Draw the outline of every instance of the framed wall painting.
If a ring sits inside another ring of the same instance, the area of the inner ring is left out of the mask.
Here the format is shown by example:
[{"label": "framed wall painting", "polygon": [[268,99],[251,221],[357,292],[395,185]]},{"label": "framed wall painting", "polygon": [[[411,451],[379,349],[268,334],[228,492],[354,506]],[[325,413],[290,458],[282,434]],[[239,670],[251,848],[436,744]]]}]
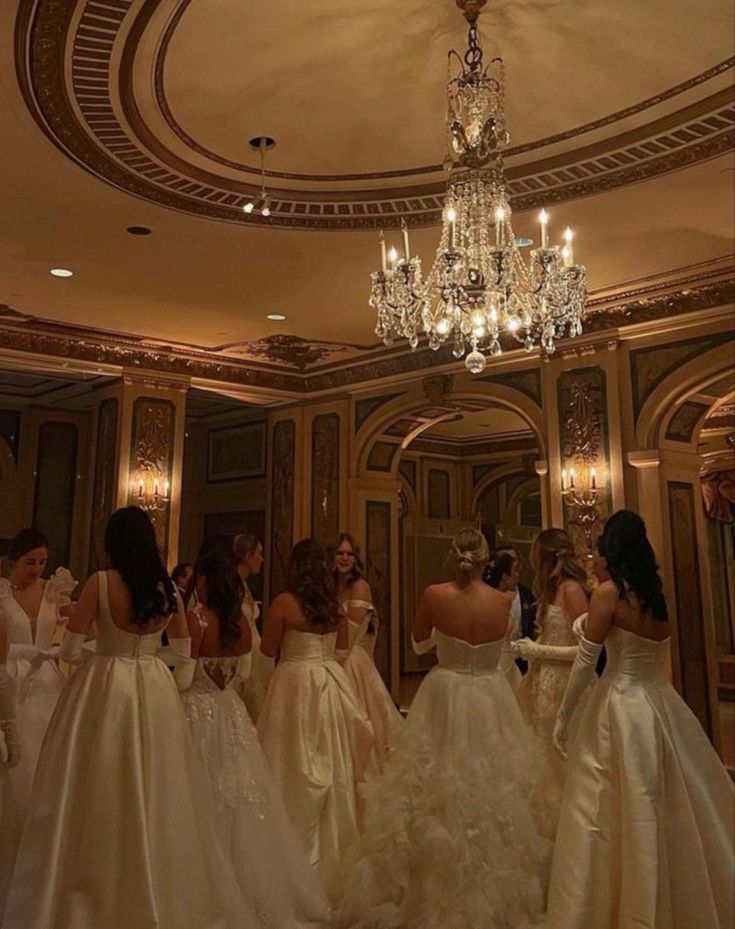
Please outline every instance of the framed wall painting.
[{"label": "framed wall painting", "polygon": [[264,476],[266,468],[266,422],[257,422],[209,430],[208,438],[207,473],[207,483],[219,483]]}]

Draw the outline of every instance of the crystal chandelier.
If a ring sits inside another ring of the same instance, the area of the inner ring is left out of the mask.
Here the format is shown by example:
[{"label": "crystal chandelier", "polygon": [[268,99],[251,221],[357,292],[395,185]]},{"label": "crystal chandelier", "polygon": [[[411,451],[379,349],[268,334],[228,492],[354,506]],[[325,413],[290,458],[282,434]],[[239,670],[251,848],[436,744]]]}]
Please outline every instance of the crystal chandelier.
[{"label": "crystal chandelier", "polygon": [[381,270],[373,273],[369,304],[377,313],[376,334],[389,346],[395,338],[406,338],[413,350],[424,333],[432,350],[450,343],[454,357],[463,358],[471,373],[479,373],[486,367],[486,354],[501,354],[501,333],[506,332],[530,352],[539,344],[546,353],[553,353],[558,338],[581,334],[586,300],[586,270],[574,262],[572,230],[566,228],[563,246],[549,244],[549,217],[545,210],[540,213],[541,243],[525,261],[512,228],[512,215],[501,152],[511,139],[505,124],[505,78],[503,62],[499,57],[485,65],[476,22],[485,0],[456,0],[469,24],[468,47],[463,59],[454,51],[449,53],[450,67],[454,61],[459,69],[448,81],[446,130],[450,176],[444,207],[441,237],[435,260],[426,278],[422,278],[421,259],[411,254],[407,224],[402,221],[402,255],[394,247],[387,251],[384,233],[380,234]]}]

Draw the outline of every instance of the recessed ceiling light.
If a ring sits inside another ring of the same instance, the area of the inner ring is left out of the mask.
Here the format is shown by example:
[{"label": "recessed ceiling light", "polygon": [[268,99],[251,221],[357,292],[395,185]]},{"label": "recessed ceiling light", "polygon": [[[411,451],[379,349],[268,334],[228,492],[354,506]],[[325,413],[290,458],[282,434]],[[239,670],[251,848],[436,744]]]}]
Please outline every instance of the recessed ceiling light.
[{"label": "recessed ceiling light", "polygon": [[73,276],[73,272],[71,270],[63,268],[52,268],[49,273],[53,276],[61,278],[68,278]]},{"label": "recessed ceiling light", "polygon": [[529,237],[522,236],[515,238],[515,243],[517,247],[527,247],[533,244],[533,239]]},{"label": "recessed ceiling light", "polygon": [[284,321],[288,318],[286,315],[278,313],[267,314],[267,319],[273,321]]},{"label": "recessed ceiling light", "polygon": [[148,227],[140,225],[135,225],[127,227],[127,232],[132,235],[141,236],[146,236],[151,234],[152,230]]}]

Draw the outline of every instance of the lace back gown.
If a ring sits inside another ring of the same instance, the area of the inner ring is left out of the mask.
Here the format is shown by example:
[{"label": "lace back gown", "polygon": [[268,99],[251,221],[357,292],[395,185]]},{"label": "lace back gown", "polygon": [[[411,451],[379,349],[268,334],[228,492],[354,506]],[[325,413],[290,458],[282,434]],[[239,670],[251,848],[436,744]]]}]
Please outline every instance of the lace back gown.
[{"label": "lace back gown", "polygon": [[344,916],[362,929],[527,929],[538,924],[542,915],[550,846],[537,833],[531,810],[537,789],[533,737],[528,733],[515,697],[499,664],[503,641],[474,646],[436,630],[438,665],[425,676],[409,712],[401,741],[388,758],[382,775],[365,786],[365,833],[346,866]]},{"label": "lace back gown", "polygon": [[572,749],[554,856],[547,929],[729,929],[735,924],[733,836],[735,813],[732,782],[696,718],[667,680],[668,641],[656,642],[615,626],[605,641],[608,657],[606,670],[593,691]]},{"label": "lace back gown", "polygon": [[16,929],[258,929],[258,922],[241,900],[234,877],[217,844],[207,783],[170,670],[157,656],[161,633],[133,634],[114,625],[109,609],[106,574],[100,571],[96,651],[70,678],[52,716],[41,752],[28,815],[11,884],[4,926]]},{"label": "lace back gown", "polygon": [[335,657],[336,633],[320,634],[287,630],[282,641],[280,661],[270,682],[258,724],[258,731],[267,760],[282,790],[287,812],[299,835],[312,866],[318,869],[330,900],[338,895],[340,887],[340,863],[344,850],[356,841],[358,833],[357,786],[374,764],[374,741],[371,727],[357,701],[345,672]]},{"label": "lace back gown", "polygon": [[[373,728],[377,760],[382,763],[392,742],[400,735],[403,721],[379,673],[374,661],[374,652],[377,635],[378,621],[374,606],[368,601],[353,599],[343,604],[348,611],[351,606],[368,611],[361,624],[348,619],[349,642],[350,650],[344,666],[346,672]],[[369,630],[372,622],[373,630]]]},{"label": "lace back gown", "polygon": [[209,776],[214,803],[217,832],[224,850],[231,861],[243,895],[255,910],[263,929],[323,929],[328,919],[328,910],[320,885],[286,813],[279,788],[267,764],[253,723],[242,701],[234,691],[239,659],[235,657],[199,658],[192,687],[182,695],[192,734]]}]

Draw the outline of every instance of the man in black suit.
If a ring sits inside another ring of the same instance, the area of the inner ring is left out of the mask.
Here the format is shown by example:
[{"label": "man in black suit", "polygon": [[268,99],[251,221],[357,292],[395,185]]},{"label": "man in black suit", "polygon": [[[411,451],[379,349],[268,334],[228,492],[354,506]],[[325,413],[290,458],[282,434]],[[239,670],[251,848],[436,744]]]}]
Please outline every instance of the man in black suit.
[{"label": "man in black suit", "polygon": [[[519,581],[522,566],[519,552],[511,545],[506,544],[495,550],[492,560],[482,579],[491,586],[507,590],[515,590],[515,598],[511,610],[511,619],[514,624],[515,629],[511,636],[512,639],[527,637],[532,639],[536,638],[535,621],[536,606],[532,591]],[[494,570],[495,563],[500,559],[504,561],[508,560],[510,555],[510,572],[504,572],[502,587],[497,576],[498,572]],[[527,672],[528,666],[527,661],[517,658],[516,662],[523,675]]]}]

